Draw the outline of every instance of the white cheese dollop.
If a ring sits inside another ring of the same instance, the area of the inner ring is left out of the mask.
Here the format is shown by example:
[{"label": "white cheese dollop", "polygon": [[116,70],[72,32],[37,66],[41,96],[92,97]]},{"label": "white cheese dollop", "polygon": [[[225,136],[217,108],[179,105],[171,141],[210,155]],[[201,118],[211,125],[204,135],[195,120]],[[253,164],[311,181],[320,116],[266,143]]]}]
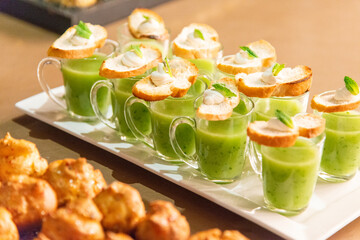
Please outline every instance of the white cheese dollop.
[{"label": "white cheese dollop", "polygon": [[222,94],[215,90],[208,89],[206,90],[205,91],[203,97],[203,103],[206,105],[216,105],[222,103],[225,99],[225,98]]},{"label": "white cheese dollop", "polygon": [[234,59],[234,63],[237,64],[244,64],[248,62],[249,60],[248,53],[242,50],[241,50],[237,53],[236,54]]},{"label": "white cheese dollop", "polygon": [[283,123],[278,119],[277,118],[273,118],[269,120],[267,126],[268,129],[284,132],[288,132],[291,131],[291,128],[290,128]]},{"label": "white cheese dollop", "polygon": [[342,87],[344,88],[337,89],[334,96],[334,99],[338,101],[349,101],[349,102],[357,99],[358,97],[359,99],[358,95],[354,95],[349,91],[348,91],[346,87]]},{"label": "white cheese dollop", "polygon": [[164,71],[164,64],[159,62],[157,70],[151,73],[151,81],[152,81],[154,85],[159,86],[171,83],[175,80],[175,78],[170,76],[169,74]]},{"label": "white cheese dollop", "polygon": [[138,28],[138,32],[142,33],[143,34],[151,34],[158,33],[161,29],[162,28],[159,22],[152,18],[148,19],[150,20],[146,20],[141,23]]},{"label": "white cheese dollop", "polygon": [[272,66],[263,72],[261,79],[261,81],[267,84],[274,85],[272,84],[276,84],[276,79],[272,72],[273,66],[272,64]]},{"label": "white cheese dollop", "polygon": [[90,35],[89,39],[84,38],[76,34],[76,31],[73,36],[69,39],[70,43],[75,46],[81,46],[86,45],[90,43],[94,43],[95,41],[93,34]]},{"label": "white cheese dollop", "polygon": [[121,59],[121,63],[126,66],[129,67],[133,68],[134,67],[139,67],[144,65],[145,63],[145,57],[143,56],[141,57],[137,55],[134,51],[128,51],[123,55]]},{"label": "white cheese dollop", "polygon": [[[202,47],[206,45],[206,41],[200,38],[196,37],[195,38],[194,32],[195,31],[191,32],[187,35],[187,37],[185,43],[190,46],[195,47]],[[204,39],[206,39],[205,37],[204,35]]]}]

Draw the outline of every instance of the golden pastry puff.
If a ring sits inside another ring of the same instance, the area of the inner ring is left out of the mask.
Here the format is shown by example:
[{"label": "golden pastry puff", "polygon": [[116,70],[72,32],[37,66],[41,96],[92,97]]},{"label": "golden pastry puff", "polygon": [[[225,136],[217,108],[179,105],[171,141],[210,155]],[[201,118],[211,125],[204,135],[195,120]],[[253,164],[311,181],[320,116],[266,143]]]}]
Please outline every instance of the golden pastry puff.
[{"label": "golden pastry puff", "polygon": [[47,182],[43,180],[34,178],[24,175],[13,175],[6,181],[0,182],[0,206],[5,207],[12,215],[15,223],[20,230],[26,229],[37,225],[41,223],[41,219],[47,214],[53,211],[57,208],[57,201],[55,192]]},{"label": "golden pastry puff", "polygon": [[100,222],[102,218],[102,215],[94,203],[91,199],[77,199],[68,203],[65,208],[60,208],[46,216],[43,220],[42,228],[36,240],[45,240],[49,239],[54,240],[65,240],[63,239],[72,240],[104,240],[105,236]]},{"label": "golden pastry puff", "polygon": [[12,218],[11,213],[6,210],[5,208],[1,207],[0,208],[0,239],[3,240],[18,240],[19,238],[19,234],[17,229],[16,226],[12,220]]},{"label": "golden pastry puff", "polygon": [[134,229],[141,218],[145,216],[145,209],[144,204],[138,191],[134,188],[124,183],[118,182],[113,182],[108,188],[104,190],[93,199],[104,216],[102,223],[105,229],[116,232],[131,233]]},{"label": "golden pastry puff", "polygon": [[106,236],[105,240],[132,240],[134,239],[130,236],[126,234],[122,233],[106,232]]},{"label": "golden pastry puff", "polygon": [[0,140],[0,180],[7,180],[8,176],[13,174],[20,175],[22,174],[37,177],[41,176],[45,172],[47,168],[48,164],[46,160],[40,156],[39,152],[35,144],[31,142],[21,139],[13,139],[8,132],[5,137]]},{"label": "golden pastry puff", "polygon": [[44,175],[43,178],[48,181],[55,191],[57,195],[58,199],[59,205],[62,205],[68,202],[77,198],[92,198],[96,196],[102,189],[106,187],[106,183],[100,170],[94,170],[93,166],[87,162],[85,158],[80,158],[78,159],[68,159],[58,160],[50,163],[48,169]]},{"label": "golden pastry puff", "polygon": [[190,233],[190,228],[188,223],[185,217],[176,209],[172,203],[164,201],[159,200],[150,203],[150,209],[146,216],[139,223],[136,230],[136,239],[139,240],[155,239],[160,240],[188,240]]},{"label": "golden pastry puff", "polygon": [[193,235],[188,239],[191,240],[250,240],[247,238],[238,231],[236,230],[226,230],[222,232],[220,229],[214,228],[215,229],[211,229],[199,232]]}]

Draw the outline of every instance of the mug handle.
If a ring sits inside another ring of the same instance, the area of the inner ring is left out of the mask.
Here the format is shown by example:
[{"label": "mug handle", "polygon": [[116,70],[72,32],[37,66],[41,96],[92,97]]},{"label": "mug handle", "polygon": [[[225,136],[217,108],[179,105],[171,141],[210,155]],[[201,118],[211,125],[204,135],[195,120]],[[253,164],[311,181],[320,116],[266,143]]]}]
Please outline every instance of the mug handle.
[{"label": "mug handle", "polygon": [[173,149],[176,154],[182,160],[187,164],[193,168],[198,169],[198,165],[195,157],[196,153],[193,155],[189,155],[184,152],[180,146],[177,140],[176,135],[176,131],[177,127],[181,124],[187,124],[192,127],[192,128],[195,132],[195,126],[196,124],[194,119],[189,117],[177,117],[171,122],[169,130],[170,142]]},{"label": "mug handle", "polygon": [[133,116],[132,113],[131,108],[134,103],[140,103],[147,107],[150,112],[149,105],[149,103],[142,99],[140,99],[134,96],[130,96],[125,102],[124,111],[125,119],[126,123],[130,130],[137,139],[141,141],[148,146],[153,149],[155,149],[154,143],[150,135],[146,135],[139,130],[133,120]]},{"label": "mug handle", "polygon": [[[96,82],[95,82],[90,91],[90,99],[91,105],[95,114],[99,120],[109,127],[115,130],[119,130],[115,123],[116,116],[116,112],[113,111],[112,115],[110,117],[106,117],[100,110],[98,104],[97,98],[97,94],[98,90],[104,87],[109,89],[112,95],[114,95],[114,87],[112,83],[108,80],[100,80]],[[114,104],[113,109],[118,109],[117,102],[118,101],[112,101],[111,105],[112,104]]]},{"label": "mug handle", "polygon": [[262,162],[261,155],[256,148],[256,143],[252,141],[250,141],[249,144],[249,156],[250,164],[255,173],[261,178],[262,176]]},{"label": "mug handle", "polygon": [[104,44],[101,48],[97,48],[96,47],[95,52],[99,52],[105,48],[107,47],[105,46],[110,46],[112,48],[109,54],[105,53],[107,57],[111,57],[116,53],[118,48],[119,48],[119,43],[115,41],[110,39],[106,39]]},{"label": "mug handle", "polygon": [[57,59],[52,57],[46,57],[39,62],[37,69],[37,75],[38,81],[41,87],[51,100],[65,110],[67,110],[67,108],[66,104],[62,98],[53,94],[50,87],[47,82],[44,76],[44,72],[45,66],[49,65],[53,65],[56,66],[61,72],[61,64],[60,60]]}]

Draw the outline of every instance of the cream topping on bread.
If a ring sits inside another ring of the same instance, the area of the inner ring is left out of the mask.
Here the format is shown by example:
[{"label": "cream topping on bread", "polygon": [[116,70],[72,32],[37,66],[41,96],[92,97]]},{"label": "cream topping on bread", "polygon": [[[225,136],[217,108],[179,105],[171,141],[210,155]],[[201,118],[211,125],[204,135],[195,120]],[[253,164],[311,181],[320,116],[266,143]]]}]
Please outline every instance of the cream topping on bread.
[{"label": "cream topping on bread", "polygon": [[159,86],[169,84],[174,82],[175,80],[175,78],[170,76],[169,74],[164,71],[164,64],[162,63],[158,63],[158,66],[157,70],[151,73],[151,80],[154,85],[158,87]]},{"label": "cream topping on bread", "polygon": [[95,39],[92,33],[90,37],[89,38],[89,39],[79,36],[76,32],[74,34],[69,40],[73,45],[78,46],[82,46],[90,44],[93,44],[95,41]]},{"label": "cream topping on bread", "polygon": [[[215,44],[220,44],[213,38],[217,39],[218,36],[213,36],[214,33],[208,32],[210,31],[206,28],[209,26],[204,26],[195,24],[191,24],[188,26],[183,28],[181,32],[174,41],[189,48],[207,48],[211,47]],[[202,33],[204,40],[199,37],[195,36],[195,31],[196,29],[200,31]]]},{"label": "cream topping on bread", "polygon": [[200,38],[195,36],[195,31],[188,33],[186,40],[183,42],[190,46],[195,47],[206,47],[207,43],[205,36],[204,35],[204,40]]},{"label": "cream topping on bread", "polygon": [[207,105],[217,105],[225,101],[225,97],[222,94],[215,90],[211,89],[206,89],[203,96],[203,103]]},{"label": "cream topping on bread", "polygon": [[276,84],[277,81],[275,76],[273,75],[273,71],[274,63],[271,67],[264,71],[261,77],[261,81],[262,81],[267,84]]},{"label": "cream topping on bread", "polygon": [[237,67],[241,65],[242,68],[254,67],[258,67],[261,66],[261,59],[257,58],[250,59],[248,58],[244,61],[242,56],[237,55],[242,53],[238,53],[234,55],[230,55],[226,56],[219,60],[218,64],[225,64],[231,66]]},{"label": "cream topping on bread", "polygon": [[346,102],[346,101],[350,102],[355,101],[359,99],[359,95],[354,95],[345,87],[341,87],[343,88],[338,89],[335,91],[334,100],[341,102]]},{"label": "cream topping on bread", "polygon": [[271,118],[267,123],[267,128],[273,130],[279,131],[282,132],[289,132],[293,130],[291,128],[287,126],[278,119],[276,118]]},{"label": "cream topping on bread", "polygon": [[139,33],[144,34],[152,34],[156,33],[161,34],[163,33],[164,26],[160,25],[159,22],[152,18],[150,18],[147,20],[145,19],[144,21],[139,24],[138,29],[137,29]]},{"label": "cream topping on bread", "polygon": [[236,52],[233,62],[236,64],[244,64],[248,62],[249,60],[248,53],[243,50],[240,50],[237,54]]},{"label": "cream topping on bread", "polygon": [[137,67],[141,66],[145,64],[145,58],[143,55],[142,57],[137,55],[134,51],[129,51],[125,53],[124,53],[121,59],[121,64],[125,65],[126,66],[131,68],[136,67]]}]

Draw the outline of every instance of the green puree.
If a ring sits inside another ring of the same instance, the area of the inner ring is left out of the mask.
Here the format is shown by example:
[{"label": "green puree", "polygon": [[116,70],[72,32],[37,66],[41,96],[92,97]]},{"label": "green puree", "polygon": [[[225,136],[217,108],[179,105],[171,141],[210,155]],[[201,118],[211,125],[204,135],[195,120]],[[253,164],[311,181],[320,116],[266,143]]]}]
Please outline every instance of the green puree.
[{"label": "green puree", "polygon": [[[178,158],[170,143],[169,134],[169,128],[172,121],[175,117],[184,116],[195,117],[194,103],[195,99],[205,90],[205,85],[200,81],[196,81],[185,96],[181,98],[175,98],[169,97],[165,100],[153,102],[151,104],[151,113],[152,133],[155,149],[163,155],[169,158],[176,159]],[[195,150],[195,143],[193,129],[189,126],[181,123],[176,130],[176,137],[179,144],[185,153],[192,155]]]},{"label": "green puree", "polygon": [[300,210],[306,207],[312,195],[317,179],[318,170],[320,161],[320,157],[317,147],[311,140],[299,137],[294,146],[287,148],[281,148],[261,146],[262,162],[262,167],[263,187],[265,200],[271,207],[293,211]]},{"label": "green puree", "polygon": [[194,63],[199,70],[199,75],[204,75],[211,74],[215,72],[215,61],[211,59],[189,59],[190,62]]},{"label": "green puree", "polygon": [[254,116],[254,121],[268,121],[270,118],[275,117],[275,110],[278,109],[287,114],[290,116],[294,116],[298,113],[303,112],[307,109],[303,109],[302,105],[298,100],[294,99],[269,98],[258,98],[255,103]]},{"label": "green puree", "polygon": [[339,176],[351,176],[356,172],[360,163],[360,112],[353,112],[331,113],[325,113],[322,115],[326,120],[326,136],[321,164],[321,170],[329,174]]},{"label": "green puree", "polygon": [[246,130],[248,122],[248,117],[243,117],[236,120],[232,119],[242,115],[241,113],[248,112],[245,110],[240,108],[236,108],[231,118],[223,121],[214,121],[198,120],[196,134],[196,145],[199,168],[202,173],[210,180],[231,180],[241,175],[245,160],[245,153],[247,138]]},{"label": "green puree", "polygon": [[[63,76],[65,89],[66,89],[65,99],[69,110],[74,113],[83,116],[95,116],[95,113],[94,113],[90,103],[90,91],[93,84],[97,81],[105,78],[99,77],[99,69],[106,56],[101,54],[94,54],[92,57],[83,59],[75,59],[67,60],[63,63],[61,68]],[[98,91],[98,96],[97,96],[99,108],[101,111],[105,111],[107,109],[109,101],[109,95],[107,89],[103,88]]]},{"label": "green puree", "polygon": [[[115,92],[115,96],[112,96],[112,102],[113,112],[115,113],[119,130],[120,135],[125,136],[130,138],[134,138],[134,136],[128,127],[125,120],[124,111],[124,106],[125,102],[132,94],[132,86],[139,80],[146,76],[141,74],[140,76],[129,78],[119,79],[115,79],[112,81],[114,85]],[[139,130],[147,136],[151,131],[150,115],[147,107],[140,103],[134,103],[131,107],[132,118],[134,123]]]}]

